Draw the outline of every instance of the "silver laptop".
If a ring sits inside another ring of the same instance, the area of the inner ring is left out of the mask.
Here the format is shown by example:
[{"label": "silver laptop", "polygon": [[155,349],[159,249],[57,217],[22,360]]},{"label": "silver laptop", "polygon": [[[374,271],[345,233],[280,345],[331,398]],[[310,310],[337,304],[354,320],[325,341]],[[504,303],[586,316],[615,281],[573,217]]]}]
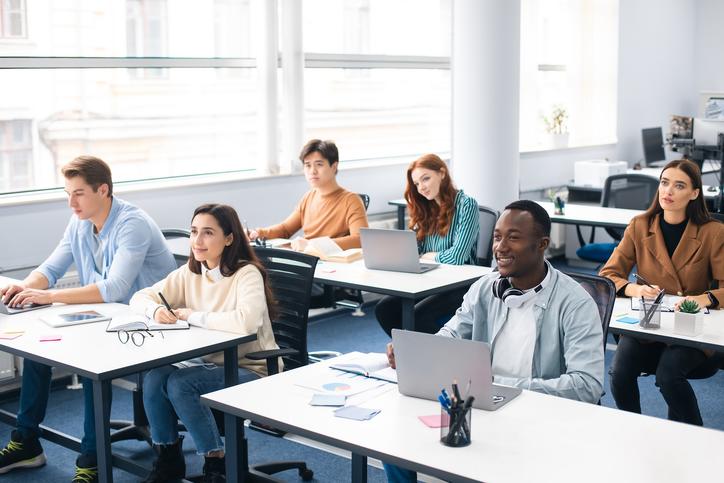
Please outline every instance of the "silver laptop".
[{"label": "silver laptop", "polygon": [[458,339],[415,332],[393,329],[392,332],[399,392],[404,395],[436,401],[443,387],[449,392],[453,380],[457,380],[460,392],[465,392],[469,380],[470,384],[469,394],[475,397],[473,407],[491,411],[499,409],[521,393],[521,389],[493,384],[490,349],[488,343],[462,339]]},{"label": "silver laptop", "polygon": [[423,273],[438,267],[439,263],[420,263],[416,238],[414,231],[404,230],[382,229],[361,228],[360,232],[363,255],[365,266],[369,269],[385,270],[412,273]]},{"label": "silver laptop", "polygon": [[22,306],[16,307],[10,307],[0,300],[0,313],[10,315],[21,313],[43,308],[48,306],[51,304],[27,304]]}]

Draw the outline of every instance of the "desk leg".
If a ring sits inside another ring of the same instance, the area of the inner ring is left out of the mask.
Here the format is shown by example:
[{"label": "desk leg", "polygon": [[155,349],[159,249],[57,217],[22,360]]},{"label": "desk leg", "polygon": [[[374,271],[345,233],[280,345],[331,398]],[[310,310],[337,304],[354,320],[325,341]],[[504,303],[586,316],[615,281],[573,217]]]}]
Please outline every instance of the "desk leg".
[{"label": "desk leg", "polygon": [[102,381],[92,380],[93,392],[93,399],[96,441],[97,460],[99,479],[101,483],[108,483],[113,481],[112,470],[112,460],[110,434],[110,422],[104,410],[110,400],[111,392],[111,384],[109,380]]},{"label": "desk leg", "polygon": [[367,483],[367,457],[353,453],[352,453],[352,470],[351,481],[354,483]]},{"label": "desk leg", "polygon": [[414,299],[406,298],[402,298],[402,327],[404,330],[408,330],[412,331],[415,330],[415,314],[414,316],[415,301]]},{"label": "desk leg", "polygon": [[[227,481],[234,482],[243,482],[248,471],[248,455],[244,437],[243,426],[243,420],[237,418],[228,414],[224,414],[225,436],[226,468]],[[238,348],[235,346],[224,351],[224,368],[225,386],[230,387],[238,384]]]},{"label": "desk leg", "polygon": [[400,231],[405,229],[405,218],[406,206],[398,206],[397,209],[397,227]]}]

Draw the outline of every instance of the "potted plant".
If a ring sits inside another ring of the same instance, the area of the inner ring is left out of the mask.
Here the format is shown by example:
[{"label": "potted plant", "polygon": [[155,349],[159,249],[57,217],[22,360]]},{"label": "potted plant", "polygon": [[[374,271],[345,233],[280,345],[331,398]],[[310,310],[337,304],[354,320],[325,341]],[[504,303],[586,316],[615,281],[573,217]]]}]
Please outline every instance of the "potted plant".
[{"label": "potted plant", "polygon": [[550,135],[553,148],[559,149],[568,147],[569,134],[567,126],[568,112],[563,106],[555,106],[551,112],[550,116],[544,116],[543,120],[546,126],[546,130]]},{"label": "potted plant", "polygon": [[679,310],[674,315],[674,332],[681,335],[696,336],[700,334],[703,330],[703,320],[699,305],[694,300],[684,300],[679,306]]}]

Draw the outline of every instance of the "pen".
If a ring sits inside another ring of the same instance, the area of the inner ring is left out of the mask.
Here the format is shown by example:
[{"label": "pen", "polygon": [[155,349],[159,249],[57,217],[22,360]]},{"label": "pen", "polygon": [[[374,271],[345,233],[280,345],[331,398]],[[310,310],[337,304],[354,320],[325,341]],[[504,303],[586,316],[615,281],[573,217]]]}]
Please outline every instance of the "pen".
[{"label": "pen", "polygon": [[452,385],[453,394],[458,402],[459,400],[461,404],[462,402],[460,394],[457,383],[457,379],[456,381],[455,379]]},{"label": "pen", "polygon": [[647,280],[642,277],[637,273],[635,273],[634,276],[638,281],[651,288],[655,289]]},{"label": "pen", "polygon": [[161,292],[158,292],[158,294],[167,310],[173,314],[173,311],[171,307]]}]

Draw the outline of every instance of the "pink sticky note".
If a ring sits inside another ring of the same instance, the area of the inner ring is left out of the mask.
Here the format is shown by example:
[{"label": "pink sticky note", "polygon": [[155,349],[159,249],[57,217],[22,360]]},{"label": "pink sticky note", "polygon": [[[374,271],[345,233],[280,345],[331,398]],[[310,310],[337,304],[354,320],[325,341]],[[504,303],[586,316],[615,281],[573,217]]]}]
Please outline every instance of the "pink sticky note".
[{"label": "pink sticky note", "polygon": [[336,271],[336,269],[330,268],[325,268],[320,270],[322,271],[320,272],[325,273],[335,273]]},{"label": "pink sticky note", "polygon": [[42,342],[55,341],[59,341],[62,339],[62,335],[54,334],[50,335],[44,335],[39,337],[39,341]]},{"label": "pink sticky note", "polygon": [[442,423],[440,414],[436,414],[434,415],[418,416],[418,420],[419,419],[427,426],[433,428],[438,428],[442,427]]},{"label": "pink sticky note", "polygon": [[0,339],[7,340],[11,340],[16,338],[22,335],[22,332],[19,333],[17,332],[13,333],[0,333]]}]

